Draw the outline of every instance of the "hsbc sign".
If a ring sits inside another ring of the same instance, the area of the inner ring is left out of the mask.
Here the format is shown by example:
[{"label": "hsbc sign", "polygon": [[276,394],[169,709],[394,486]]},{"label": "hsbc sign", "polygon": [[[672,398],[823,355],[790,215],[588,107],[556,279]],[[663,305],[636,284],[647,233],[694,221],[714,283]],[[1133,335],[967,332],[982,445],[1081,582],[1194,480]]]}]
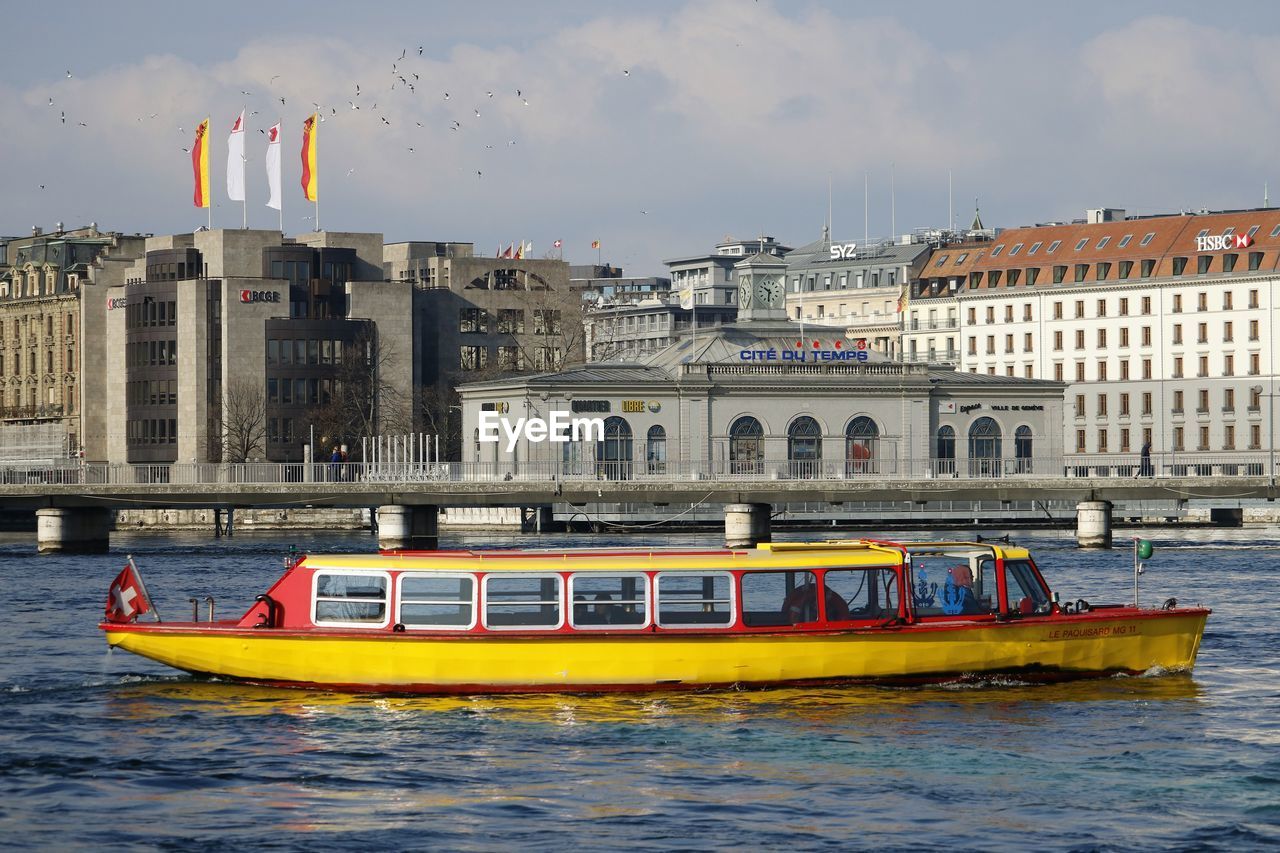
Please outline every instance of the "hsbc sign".
[{"label": "hsbc sign", "polygon": [[1254,239],[1246,233],[1236,235],[1209,235],[1196,237],[1196,248],[1198,252],[1224,251],[1233,249],[1248,248],[1254,244]]},{"label": "hsbc sign", "polygon": [[257,291],[245,289],[240,291],[240,302],[245,303],[279,303],[281,300],[280,294],[275,291]]}]

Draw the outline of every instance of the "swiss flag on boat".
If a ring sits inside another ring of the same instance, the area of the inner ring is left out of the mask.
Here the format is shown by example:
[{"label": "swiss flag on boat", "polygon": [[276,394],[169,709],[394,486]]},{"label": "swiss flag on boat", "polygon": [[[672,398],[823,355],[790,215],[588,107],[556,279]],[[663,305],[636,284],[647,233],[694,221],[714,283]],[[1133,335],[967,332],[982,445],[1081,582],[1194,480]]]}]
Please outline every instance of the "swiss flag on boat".
[{"label": "swiss flag on boat", "polygon": [[110,585],[105,610],[105,617],[107,621],[115,623],[126,623],[151,610],[151,603],[143,585],[132,564],[128,563]]}]

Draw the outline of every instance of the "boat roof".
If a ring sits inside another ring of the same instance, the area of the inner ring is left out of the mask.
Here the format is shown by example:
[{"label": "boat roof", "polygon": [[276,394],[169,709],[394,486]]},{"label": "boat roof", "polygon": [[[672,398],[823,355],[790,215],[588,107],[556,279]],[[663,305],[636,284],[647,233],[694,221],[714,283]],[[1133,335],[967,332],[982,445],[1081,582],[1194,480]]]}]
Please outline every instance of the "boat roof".
[{"label": "boat roof", "polygon": [[943,541],[901,543],[875,540],[828,540],[817,542],[763,543],[752,549],[629,548],[610,549],[395,551],[370,554],[307,555],[301,563],[308,569],[330,569],[468,571],[526,571],[570,570],[574,571],[755,569],[792,568],[873,566],[900,563],[903,550],[912,555],[945,554],[958,557],[992,554],[1006,558],[1027,558],[1026,549],[994,543]]}]

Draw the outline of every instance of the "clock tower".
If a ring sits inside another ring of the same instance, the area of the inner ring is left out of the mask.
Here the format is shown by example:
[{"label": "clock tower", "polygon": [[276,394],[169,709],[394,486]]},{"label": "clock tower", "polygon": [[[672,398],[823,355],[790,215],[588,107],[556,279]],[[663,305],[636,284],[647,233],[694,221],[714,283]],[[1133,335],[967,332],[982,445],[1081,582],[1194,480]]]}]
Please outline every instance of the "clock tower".
[{"label": "clock tower", "polygon": [[762,320],[775,321],[787,319],[785,303],[786,267],[785,261],[774,255],[759,253],[739,261],[734,267],[737,284],[738,306],[737,323]]}]

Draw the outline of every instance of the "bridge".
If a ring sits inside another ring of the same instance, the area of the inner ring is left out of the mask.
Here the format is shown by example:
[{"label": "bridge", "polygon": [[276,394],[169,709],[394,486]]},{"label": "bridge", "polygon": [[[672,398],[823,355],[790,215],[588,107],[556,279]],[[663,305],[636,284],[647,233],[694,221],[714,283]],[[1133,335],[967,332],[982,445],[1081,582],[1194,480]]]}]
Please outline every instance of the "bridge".
[{"label": "bridge", "polygon": [[0,468],[0,508],[36,510],[40,552],[106,551],[113,510],[145,508],[246,508],[375,507],[382,548],[433,548],[436,544],[439,507],[549,507],[557,501],[577,505],[593,502],[723,504],[726,544],[737,546],[767,540],[773,505],[792,502],[823,502],[834,505],[863,501],[1074,501],[1077,505],[1077,539],[1082,546],[1110,546],[1112,502],[1119,500],[1275,499],[1279,491],[1270,453],[1252,459],[1198,454],[1178,459],[1171,454],[1153,456],[1148,477],[1136,457],[1130,465],[1079,459],[978,460],[979,465],[922,459],[918,465],[865,460],[764,460],[685,463],[652,462],[352,463],[273,463],[78,464]]}]

